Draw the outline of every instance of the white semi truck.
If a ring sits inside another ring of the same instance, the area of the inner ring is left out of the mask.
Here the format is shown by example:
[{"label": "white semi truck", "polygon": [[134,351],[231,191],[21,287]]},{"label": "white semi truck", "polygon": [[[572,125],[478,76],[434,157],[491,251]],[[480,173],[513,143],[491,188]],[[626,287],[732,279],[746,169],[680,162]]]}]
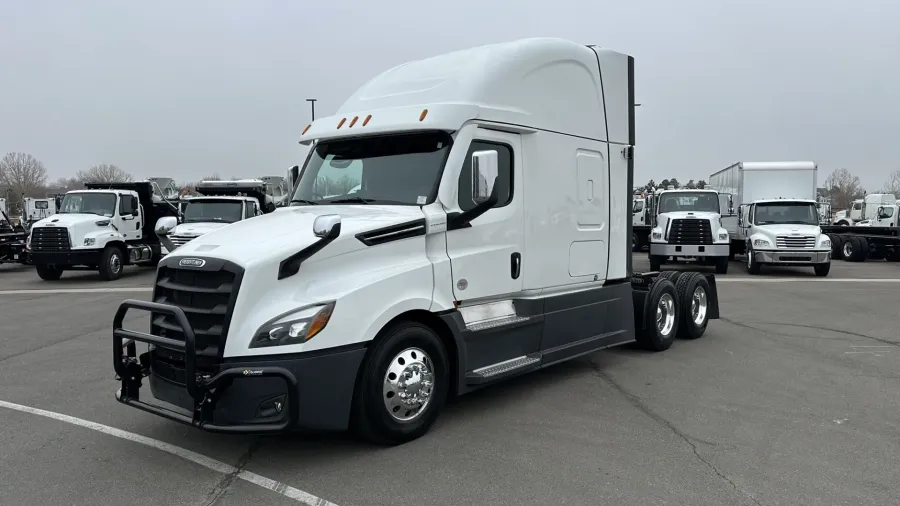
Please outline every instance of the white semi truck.
[{"label": "white semi truck", "polygon": [[[447,398],[607,347],[637,341],[652,350],[668,349],[676,335],[697,339],[719,312],[714,275],[692,272],[635,274],[631,267],[631,191],[633,180],[634,108],[633,58],[628,55],[562,40],[540,38],[479,47],[401,65],[368,81],[331,116],[317,119],[302,132],[301,141],[312,148],[295,181],[291,206],[205,234],[160,261],[152,301],[124,300],[114,317],[113,364],[121,381],[116,396],[124,404],[210,431],[238,433],[278,432],[302,428],[342,430],[351,427],[369,439],[390,444],[408,441],[427,433]],[[153,313],[149,333],[123,328],[123,319],[131,308]],[[142,377],[147,379],[155,402],[140,397]],[[137,356],[137,343],[150,343],[148,351]],[[163,218],[157,226],[164,229],[175,219]]]},{"label": "white semi truck", "polygon": [[897,201],[895,194],[874,193],[865,195],[863,199],[857,199],[853,201],[849,210],[842,210],[836,213],[834,220],[834,225],[841,226],[851,226],[859,224],[861,222],[868,222],[876,218],[877,209],[882,206],[887,206],[896,205]]},{"label": "white semi truck", "polygon": [[718,275],[727,273],[729,262],[729,235],[722,222],[722,214],[733,213],[732,209],[727,202],[723,210],[718,191],[711,189],[674,189],[661,191],[655,195],[655,214],[650,235],[649,257],[651,270],[657,270],[668,260],[695,259],[702,264],[713,264]]},{"label": "white semi truck", "polygon": [[186,197],[181,200],[181,217],[176,226],[170,230],[165,230],[160,237],[167,253],[213,230],[217,230],[230,224],[264,214],[269,207],[264,207],[267,202],[266,184],[262,181],[253,180],[235,181],[214,181],[201,181],[195,189],[200,196]]},{"label": "white semi truck", "polygon": [[817,204],[817,164],[812,161],[776,161],[772,162],[738,162],[710,176],[708,184],[732,195],[732,201],[738,209],[737,221],[726,222],[726,227],[734,226],[730,231],[732,254],[746,254],[747,271],[751,274],[758,274],[763,265],[812,266],[817,276],[827,276],[830,270],[831,240],[820,228]]},{"label": "white semi truck", "polygon": [[34,223],[27,241],[31,261],[35,266],[37,274],[44,280],[58,280],[65,270],[97,270],[103,280],[118,280],[125,265],[154,265],[162,255],[159,239],[154,231],[154,224],[162,216],[177,216],[177,207],[168,200],[156,198],[153,190],[159,186],[153,181],[134,182],[86,183],[84,190],[71,191],[66,194],[57,213]]}]

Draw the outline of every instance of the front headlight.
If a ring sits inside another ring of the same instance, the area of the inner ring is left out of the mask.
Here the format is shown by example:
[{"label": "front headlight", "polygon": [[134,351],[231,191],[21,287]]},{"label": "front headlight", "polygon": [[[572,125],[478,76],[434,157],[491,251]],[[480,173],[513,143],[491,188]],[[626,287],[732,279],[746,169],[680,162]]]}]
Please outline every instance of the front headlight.
[{"label": "front headlight", "polygon": [[767,240],[763,239],[756,239],[754,240],[753,241],[753,246],[756,247],[769,247],[771,243]]},{"label": "front headlight", "polygon": [[832,243],[831,243],[830,239],[823,239],[821,242],[821,247],[824,248],[831,248]]},{"label": "front headlight", "polygon": [[723,233],[718,233],[718,240],[721,241],[726,241],[730,238],[729,237],[727,232]]},{"label": "front headlight", "polygon": [[325,328],[333,312],[335,302],[329,302],[305,307],[265,324],[257,330],[250,344],[250,348],[290,345],[303,343],[311,339]]},{"label": "front headlight", "polygon": [[95,238],[85,238],[83,242],[83,245],[86,246],[91,246],[95,244]]},{"label": "front headlight", "polygon": [[651,235],[652,239],[657,240],[661,240],[663,235],[661,230],[662,229],[656,228],[651,231]]}]

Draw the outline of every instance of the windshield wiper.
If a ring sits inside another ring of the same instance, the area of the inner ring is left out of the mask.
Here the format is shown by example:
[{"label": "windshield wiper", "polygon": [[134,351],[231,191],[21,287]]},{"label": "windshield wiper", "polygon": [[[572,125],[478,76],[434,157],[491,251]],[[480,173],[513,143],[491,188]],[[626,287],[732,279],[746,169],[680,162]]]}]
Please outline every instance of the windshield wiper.
[{"label": "windshield wiper", "polygon": [[293,199],[289,202],[292,204],[297,203],[313,205],[317,205],[318,203],[314,201],[302,199]]},{"label": "windshield wiper", "polygon": [[332,204],[349,203],[357,203],[366,204],[371,203],[376,201],[376,199],[369,199],[358,197],[351,197],[347,198],[336,199],[327,201]]}]

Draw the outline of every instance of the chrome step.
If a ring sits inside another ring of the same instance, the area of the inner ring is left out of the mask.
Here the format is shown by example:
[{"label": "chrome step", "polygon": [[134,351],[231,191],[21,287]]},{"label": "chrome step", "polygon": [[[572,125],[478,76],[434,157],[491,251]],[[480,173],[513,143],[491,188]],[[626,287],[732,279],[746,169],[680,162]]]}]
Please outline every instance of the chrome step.
[{"label": "chrome step", "polygon": [[532,354],[515,358],[487,366],[472,371],[466,374],[466,383],[475,384],[483,383],[532,368],[539,366],[541,362],[541,354]]}]

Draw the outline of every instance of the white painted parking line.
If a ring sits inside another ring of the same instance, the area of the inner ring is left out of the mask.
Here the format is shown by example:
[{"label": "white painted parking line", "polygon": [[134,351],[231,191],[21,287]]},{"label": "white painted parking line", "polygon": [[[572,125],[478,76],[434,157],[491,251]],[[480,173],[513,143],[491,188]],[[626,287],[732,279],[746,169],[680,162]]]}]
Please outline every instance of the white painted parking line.
[{"label": "white painted parking line", "polygon": [[248,471],[242,470],[228,464],[180,447],[144,436],[101,424],[62,414],[0,400],[0,406],[21,412],[37,415],[97,431],[101,433],[148,446],[182,458],[200,465],[211,470],[227,475],[237,473],[236,477],[294,500],[302,504],[313,506],[338,506],[324,499],[285,484]]},{"label": "white painted parking line", "polygon": [[15,295],[38,294],[66,294],[89,293],[147,293],[152,292],[153,287],[111,287],[109,288],[72,288],[50,289],[26,289],[0,290],[0,295]]},{"label": "white painted parking line", "polygon": [[888,278],[873,279],[861,278],[799,278],[758,278],[736,277],[720,277],[716,276],[716,283],[726,282],[747,283],[786,283],[809,282],[836,282],[859,283],[900,283],[900,279]]}]

